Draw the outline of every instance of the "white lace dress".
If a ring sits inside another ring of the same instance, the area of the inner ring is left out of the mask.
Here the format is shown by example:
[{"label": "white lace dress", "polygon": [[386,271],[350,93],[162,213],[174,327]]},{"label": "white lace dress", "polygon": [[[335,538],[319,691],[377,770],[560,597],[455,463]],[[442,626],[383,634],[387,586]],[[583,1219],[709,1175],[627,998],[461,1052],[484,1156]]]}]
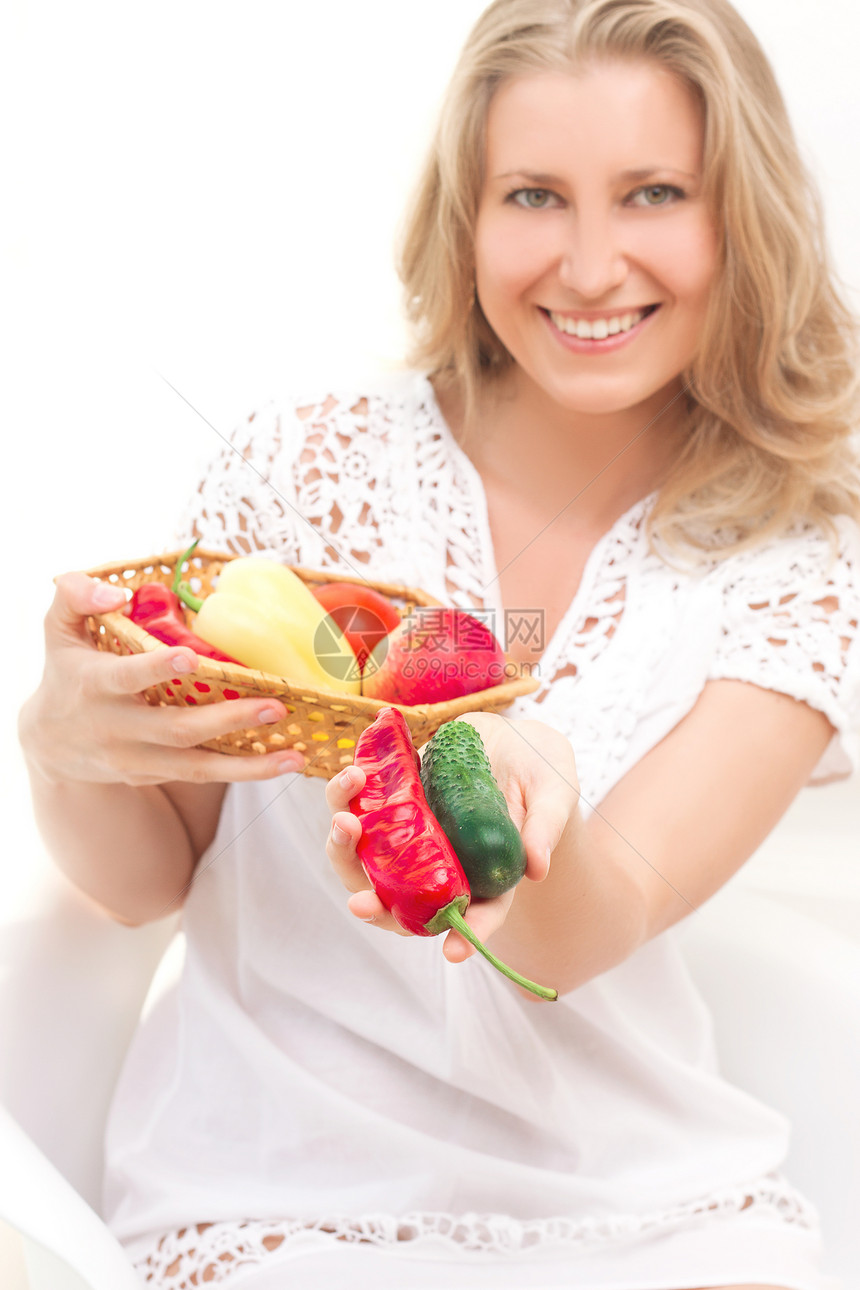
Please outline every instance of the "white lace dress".
[{"label": "white lace dress", "polygon": [[[710,1019],[669,930],[550,1008],[526,1001],[478,956],[456,967],[445,962],[438,941],[385,935],[354,920],[323,850],[330,823],[322,779],[291,775],[287,780],[232,786],[182,915],[185,957],[181,978],[156,1002],[134,1039],[112,1107],[107,1136],[104,1216],[153,1290],[227,1281],[231,1287],[516,1290],[569,1286],[622,1290],[747,1282],[779,1283],[801,1290],[835,1290],[818,1270],[818,1215],[781,1173],[790,1129],[784,1117],[720,1078]],[[826,540],[802,525],[782,540],[694,575],[680,575],[646,550],[641,527],[653,495],[634,505],[595,546],[573,602],[541,657],[541,689],[517,701],[509,715],[538,717],[562,730],[574,745],[585,803],[595,808],[615,783],[689,711],[709,678],[733,677],[790,694],[824,712],[837,730],[811,782],[848,774],[858,763],[860,712],[858,532],[841,519],[842,555],[831,566]],[[409,374],[367,392],[304,400],[253,417],[214,463],[191,510],[207,545],[239,551],[264,550],[290,562],[420,586],[447,603],[485,612],[499,635],[504,625],[482,481],[441,418],[428,380]]]}]

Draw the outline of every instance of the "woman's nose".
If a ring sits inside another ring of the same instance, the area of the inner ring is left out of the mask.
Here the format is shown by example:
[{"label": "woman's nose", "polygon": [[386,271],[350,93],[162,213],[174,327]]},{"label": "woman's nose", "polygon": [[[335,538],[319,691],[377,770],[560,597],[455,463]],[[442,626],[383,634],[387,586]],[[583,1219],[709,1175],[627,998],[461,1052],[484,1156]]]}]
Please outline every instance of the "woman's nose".
[{"label": "woman's nose", "polygon": [[600,300],[622,285],[628,273],[627,258],[618,236],[618,231],[604,213],[573,215],[559,264],[560,283],[584,302]]}]

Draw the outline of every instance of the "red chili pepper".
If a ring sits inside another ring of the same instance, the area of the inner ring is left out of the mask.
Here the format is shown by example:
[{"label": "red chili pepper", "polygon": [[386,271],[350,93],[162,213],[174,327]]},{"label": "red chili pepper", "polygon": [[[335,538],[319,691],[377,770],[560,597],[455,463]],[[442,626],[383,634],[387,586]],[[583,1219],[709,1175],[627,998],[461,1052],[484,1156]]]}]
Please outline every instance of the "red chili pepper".
[{"label": "red chili pepper", "polygon": [[181,578],[182,566],[198,544],[196,540],[177,563],[173,590],[160,583],[144,583],[134,593],[125,612],[132,620],[158,639],[171,646],[185,646],[194,650],[197,654],[219,661],[242,665],[238,660],[216,649],[190,630],[185,623],[183,606],[175,590]]},{"label": "red chili pepper", "polygon": [[368,878],[381,901],[405,930],[420,936],[434,936],[449,929],[455,929],[504,975],[542,998],[555,1000],[558,992],[525,979],[497,959],[477,938],[463,917],[471,897],[469,883],[454,850],[428,804],[420,776],[420,762],[407,724],[399,709],[384,708],[358,738],[353,761],[365,771],[366,785],[350,799],[350,809],[361,822],[362,830],[356,849]]}]

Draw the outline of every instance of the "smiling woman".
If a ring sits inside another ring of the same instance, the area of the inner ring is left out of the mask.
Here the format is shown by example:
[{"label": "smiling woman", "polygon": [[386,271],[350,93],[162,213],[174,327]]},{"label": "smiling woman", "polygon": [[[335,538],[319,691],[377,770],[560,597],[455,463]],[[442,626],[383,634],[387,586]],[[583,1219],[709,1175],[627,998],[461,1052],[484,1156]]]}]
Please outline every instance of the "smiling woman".
[{"label": "smiling woman", "polygon": [[[703,550],[740,550],[783,528],[794,511],[810,516],[834,539],[833,514],[860,516],[857,467],[850,436],[858,418],[858,329],[831,271],[819,196],[800,155],[773,71],[753,34],[726,0],[692,0],[680,5],[513,2],[487,9],[455,70],[402,242],[399,265],[413,329],[412,364],[431,372],[447,416],[471,454],[486,462],[487,422],[493,440],[492,459],[499,479],[555,476],[570,426],[553,426],[554,397],[542,402],[541,365],[554,364],[554,388],[597,416],[637,390],[666,391],[640,406],[636,431],[659,411],[660,451],[673,463],[645,525],[649,540],[660,537],[665,554],[696,563]],[[548,426],[541,468],[532,472],[517,450],[527,434],[532,456],[534,416]],[[558,495],[595,476],[593,436],[586,432],[578,446],[584,469],[566,480]],[[625,475],[658,478],[640,456],[647,448],[636,437],[624,457]],[[570,343],[573,325],[602,315],[606,322],[585,348]],[[594,531],[603,532],[619,502],[602,506],[593,485],[588,491]],[[515,413],[522,358],[533,414],[519,419]],[[613,321],[628,341],[608,343]],[[655,375],[642,381],[646,351]],[[618,434],[616,452],[634,437]],[[609,445],[600,427],[604,463]]]},{"label": "smiling woman", "polygon": [[[548,402],[567,413],[613,418],[619,446],[682,389],[680,373],[689,368],[698,347],[718,258],[715,220],[702,195],[703,124],[700,102],[684,85],[653,62],[626,60],[593,62],[580,74],[545,72],[510,80],[493,98],[487,120],[485,174],[475,227],[475,271],[478,303],[492,330],[515,361],[507,386],[520,408]],[[659,165],[641,168],[650,186],[631,178],[630,163],[644,157],[659,158]],[[540,187],[530,187],[524,157],[543,176]],[[683,172],[686,188],[669,187]],[[651,461],[654,445],[646,443],[641,451]]]},{"label": "smiling woman", "polygon": [[771,72],[755,38],[726,0],[494,0],[468,36],[404,231],[399,262],[413,338],[410,370],[390,380],[296,395],[251,417],[208,468],[181,527],[215,548],[265,550],[285,562],[424,588],[441,602],[484,616],[540,683],[505,713],[471,715],[527,856],[523,882],[467,908],[472,931],[522,974],[559,989],[552,1005],[524,995],[479,960],[455,930],[443,941],[402,935],[359,859],[361,767],[272,787],[283,757],[226,758],[199,746],[233,724],[289,717],[247,702],[150,710],[140,694],[179,668],[175,650],[124,659],[92,652],[82,629],[95,589],[81,574],[61,576],[47,624],[48,666],[20,724],[41,825],[61,868],[119,921],[142,923],[181,903],[186,953],[181,977],[143,1020],[116,1091],[106,1141],[105,1217],[152,1290],[236,1280],[237,1290],[298,1286],[468,1290],[669,1290],[675,1286],[839,1290],[822,1269],[818,1213],[784,1172],[790,1127],[782,1115],[722,1077],[708,1013],[685,969],[673,931],[740,868],[803,788],[860,768],[860,472],[849,435],[858,414],[853,322],[830,278],[814,201]]}]

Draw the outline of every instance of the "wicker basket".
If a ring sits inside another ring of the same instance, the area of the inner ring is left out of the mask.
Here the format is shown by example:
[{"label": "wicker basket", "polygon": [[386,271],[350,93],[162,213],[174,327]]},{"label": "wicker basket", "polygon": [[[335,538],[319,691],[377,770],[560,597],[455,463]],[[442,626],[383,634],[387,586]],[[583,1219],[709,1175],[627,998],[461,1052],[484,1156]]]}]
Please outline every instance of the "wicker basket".
[{"label": "wicker basket", "polygon": [[[286,706],[287,719],[255,729],[227,733],[200,746],[230,755],[258,755],[295,746],[307,759],[303,774],[330,779],[353,760],[353,750],[360,734],[384,707],[398,707],[403,712],[416,746],[424,744],[441,724],[463,713],[473,711],[498,711],[509,706],[516,697],[539,688],[537,679],[519,674],[510,681],[445,702],[405,706],[363,696],[293,687],[286,679],[248,668],[202,658],[196,672],[147,689],[144,696],[151,705],[195,705],[248,697],[259,698],[274,696]],[[97,648],[122,655],[169,647],[129,619],[121,610],[89,617],[88,628]],[[182,550],[140,560],[102,565],[88,571],[90,576],[133,591],[145,581],[172,585],[176,563],[183,554]],[[198,548],[188,563],[185,580],[203,598],[214,589],[220,571],[231,555]],[[346,580],[371,587],[391,599],[403,618],[417,606],[441,606],[440,602],[419,589],[349,576]],[[288,565],[307,584],[328,582],[345,577],[331,570],[321,571]],[[193,628],[194,613],[186,609],[186,623]],[[510,658],[508,671],[521,670]]]}]

